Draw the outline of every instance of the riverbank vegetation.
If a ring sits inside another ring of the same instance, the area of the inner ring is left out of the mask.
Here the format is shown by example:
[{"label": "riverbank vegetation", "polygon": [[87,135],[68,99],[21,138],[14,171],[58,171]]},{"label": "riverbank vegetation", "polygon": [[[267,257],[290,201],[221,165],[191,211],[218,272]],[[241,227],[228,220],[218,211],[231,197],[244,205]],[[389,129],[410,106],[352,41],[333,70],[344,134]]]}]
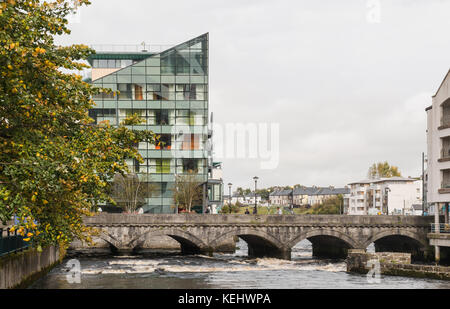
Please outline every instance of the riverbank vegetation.
[{"label": "riverbank vegetation", "polygon": [[14,216],[16,220],[15,230],[34,246],[38,248],[55,244],[65,246],[76,238],[90,241],[89,230],[82,223],[82,215],[91,215],[99,203],[106,202],[114,203],[109,193],[109,183],[116,174],[126,174],[128,170],[125,159],[143,161],[135,146],[141,141],[155,143],[157,138],[152,132],[131,130],[129,126],[140,123],[135,114],[123,121],[119,127],[111,127],[108,122],[96,124],[88,115],[88,110],[94,106],[92,96],[110,92],[106,89],[98,88],[82,80],[80,75],[72,73],[89,67],[83,62],[94,51],[84,45],[57,46],[54,41],[55,36],[70,34],[67,18],[75,9],[72,5],[76,3],[76,7],[89,4],[88,0],[68,1],[62,0],[46,2],[35,0],[8,0],[0,3],[0,195],[0,221],[6,222]]}]

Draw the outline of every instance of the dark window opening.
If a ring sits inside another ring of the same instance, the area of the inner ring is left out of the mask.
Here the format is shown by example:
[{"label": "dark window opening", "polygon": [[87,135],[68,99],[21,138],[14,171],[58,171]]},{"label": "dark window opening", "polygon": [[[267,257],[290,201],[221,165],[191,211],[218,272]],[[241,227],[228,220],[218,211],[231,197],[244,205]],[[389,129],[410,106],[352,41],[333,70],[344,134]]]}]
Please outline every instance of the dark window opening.
[{"label": "dark window opening", "polygon": [[183,159],[183,173],[190,173],[188,172],[198,173],[198,164],[196,159]]},{"label": "dark window opening", "polygon": [[169,111],[167,110],[158,110],[156,113],[156,123],[160,125],[165,125],[169,124]]},{"label": "dark window opening", "polygon": [[171,135],[169,134],[161,134],[159,140],[159,145],[156,145],[155,148],[156,149],[170,150],[171,148]]}]

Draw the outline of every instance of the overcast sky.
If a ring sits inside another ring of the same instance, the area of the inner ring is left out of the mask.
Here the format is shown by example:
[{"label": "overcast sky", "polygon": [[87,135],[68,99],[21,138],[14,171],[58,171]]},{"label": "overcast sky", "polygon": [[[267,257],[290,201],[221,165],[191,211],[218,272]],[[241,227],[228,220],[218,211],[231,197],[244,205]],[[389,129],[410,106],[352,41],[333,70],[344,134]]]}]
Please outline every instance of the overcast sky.
[{"label": "overcast sky", "polygon": [[58,39],[58,43],[111,44],[139,44],[144,41],[151,44],[178,44],[209,31],[210,39],[210,111],[214,112],[214,121],[222,126],[228,123],[278,123],[280,128],[279,143],[279,163],[276,169],[263,170],[259,159],[217,158],[223,161],[225,183],[231,182],[236,186],[253,187],[252,176],[259,175],[258,187],[276,185],[295,185],[343,186],[366,177],[368,168],[372,163],[385,160],[398,167],[404,176],[419,176],[421,172],[421,153],[426,150],[426,109],[450,66],[450,42],[448,34],[450,27],[450,1],[381,0],[378,16],[376,1],[358,0],[337,1],[261,0],[167,0],[163,1],[117,0],[92,0],[91,6],[81,9],[79,23],[71,23],[72,35]]}]

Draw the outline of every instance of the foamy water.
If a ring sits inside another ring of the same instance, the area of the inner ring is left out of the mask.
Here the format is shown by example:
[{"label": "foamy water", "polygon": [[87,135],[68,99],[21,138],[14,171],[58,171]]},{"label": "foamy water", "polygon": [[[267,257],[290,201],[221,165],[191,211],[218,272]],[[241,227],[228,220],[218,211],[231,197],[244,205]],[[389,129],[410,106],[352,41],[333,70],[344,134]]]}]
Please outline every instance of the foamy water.
[{"label": "foamy water", "polygon": [[269,258],[261,258],[251,259],[247,257],[247,247],[245,242],[241,241],[237,244],[239,249],[233,254],[215,254],[211,257],[201,255],[191,256],[169,255],[161,255],[150,258],[132,256],[126,257],[113,257],[100,259],[90,258],[79,259],[81,266],[81,284],[68,284],[67,277],[69,269],[64,263],[55,268],[45,277],[33,284],[30,288],[161,288],[165,289],[220,288],[243,288],[247,289],[270,288],[276,289],[281,288],[385,288],[450,288],[450,283],[443,281],[397,277],[383,277],[380,284],[369,284],[365,276],[346,273],[346,264],[342,261],[318,260],[312,258],[312,248],[309,242],[303,242],[292,249],[292,261]]}]

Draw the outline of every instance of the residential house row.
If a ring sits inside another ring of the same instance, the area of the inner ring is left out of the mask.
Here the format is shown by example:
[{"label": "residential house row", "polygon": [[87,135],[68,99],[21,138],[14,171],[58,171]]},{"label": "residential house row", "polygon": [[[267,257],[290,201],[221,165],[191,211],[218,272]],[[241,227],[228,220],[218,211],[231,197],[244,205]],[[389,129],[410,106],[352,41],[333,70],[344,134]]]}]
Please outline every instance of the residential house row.
[{"label": "residential house row", "polygon": [[348,187],[343,188],[325,187],[307,187],[299,187],[292,189],[284,189],[275,191],[270,194],[269,199],[271,205],[285,206],[289,206],[293,205],[294,207],[305,206],[310,206],[323,203],[326,199],[340,195],[344,196],[343,208],[345,208],[348,201],[350,190]]}]

